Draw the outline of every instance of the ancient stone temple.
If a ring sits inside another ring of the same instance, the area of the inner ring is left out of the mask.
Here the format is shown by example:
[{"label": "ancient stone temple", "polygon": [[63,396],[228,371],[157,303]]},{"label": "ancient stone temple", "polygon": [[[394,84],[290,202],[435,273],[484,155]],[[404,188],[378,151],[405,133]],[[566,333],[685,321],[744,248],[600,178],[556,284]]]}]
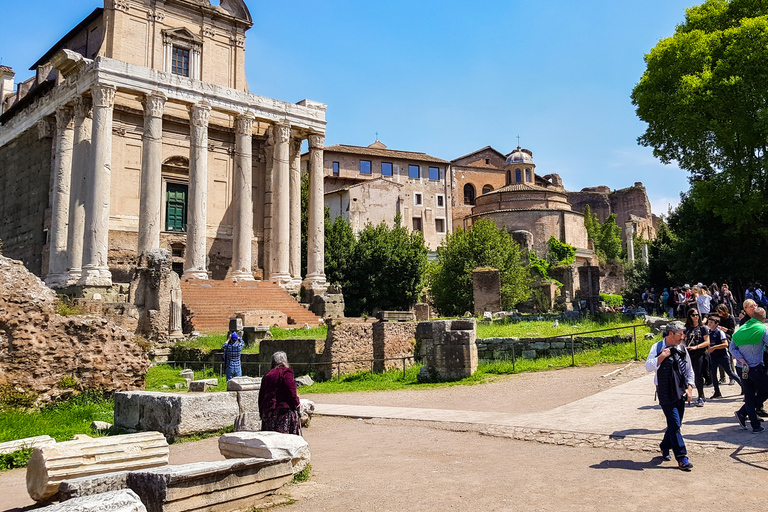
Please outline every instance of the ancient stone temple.
[{"label": "ancient stone temple", "polygon": [[[0,227],[4,255],[21,260],[52,287],[106,287],[128,282],[141,254],[163,248],[172,254],[172,267],[186,280],[270,280],[293,292],[301,286],[321,292],[325,289],[323,250],[323,155],[326,105],[309,100],[289,103],[250,93],[244,67],[245,33],[254,24],[244,0],[221,0],[214,6],[207,0],[107,0],[32,65],[33,77],[14,86],[14,72],[6,67],[0,68],[0,211],[4,221]],[[309,150],[310,200],[307,275],[300,275],[300,146],[307,139]]]}]

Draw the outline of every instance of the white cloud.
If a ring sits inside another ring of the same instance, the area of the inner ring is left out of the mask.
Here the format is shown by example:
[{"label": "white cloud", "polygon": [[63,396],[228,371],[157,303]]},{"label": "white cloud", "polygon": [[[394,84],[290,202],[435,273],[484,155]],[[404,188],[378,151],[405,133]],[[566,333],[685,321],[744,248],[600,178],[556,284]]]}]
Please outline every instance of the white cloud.
[{"label": "white cloud", "polygon": [[651,204],[651,208],[653,213],[657,215],[667,215],[669,208],[675,209],[679,204],[680,200],[679,196],[675,197],[655,197],[649,196],[649,200]]}]

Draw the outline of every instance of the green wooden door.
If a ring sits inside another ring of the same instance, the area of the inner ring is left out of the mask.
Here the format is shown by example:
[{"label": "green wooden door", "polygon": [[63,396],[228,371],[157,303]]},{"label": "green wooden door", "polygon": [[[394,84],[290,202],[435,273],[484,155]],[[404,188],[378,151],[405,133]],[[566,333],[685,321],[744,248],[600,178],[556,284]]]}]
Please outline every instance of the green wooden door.
[{"label": "green wooden door", "polygon": [[167,183],[167,190],[166,213],[166,230],[170,231],[185,232],[187,221],[187,204],[188,186],[179,184]]}]

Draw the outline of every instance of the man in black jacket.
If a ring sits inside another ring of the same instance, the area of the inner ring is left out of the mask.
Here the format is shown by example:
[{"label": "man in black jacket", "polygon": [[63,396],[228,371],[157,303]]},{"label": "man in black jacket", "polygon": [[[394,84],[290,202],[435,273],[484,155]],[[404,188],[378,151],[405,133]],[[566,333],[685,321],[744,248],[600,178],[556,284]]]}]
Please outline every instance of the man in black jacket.
[{"label": "man in black jacket", "polygon": [[667,423],[667,429],[660,445],[663,460],[671,460],[670,449],[672,450],[681,470],[690,471],[693,466],[687,458],[687,451],[680,430],[684,413],[686,401],[690,402],[694,383],[694,374],[689,356],[684,346],[685,332],[685,326],[680,322],[674,321],[664,327],[664,339],[653,346],[650,351],[646,363],[646,370],[656,372],[655,382],[657,386],[659,403],[665,415]]}]

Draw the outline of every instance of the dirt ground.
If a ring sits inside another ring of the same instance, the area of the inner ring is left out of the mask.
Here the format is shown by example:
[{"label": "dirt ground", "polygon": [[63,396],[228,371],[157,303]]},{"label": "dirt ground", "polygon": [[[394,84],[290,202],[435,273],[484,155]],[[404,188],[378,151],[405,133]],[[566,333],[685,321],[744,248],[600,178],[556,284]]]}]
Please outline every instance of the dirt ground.
[{"label": "dirt ground", "polygon": [[[673,462],[664,462],[655,454],[632,451],[562,447],[481,435],[480,429],[470,425],[376,419],[368,420],[316,417],[304,432],[312,452],[312,477],[309,482],[284,488],[294,503],[275,509],[287,512],[322,511],[442,511],[448,509],[466,511],[545,511],[580,510],[613,511],[677,510],[720,511],[737,503],[740,508],[764,507],[768,497],[768,452],[754,449],[720,450],[691,459],[695,466],[690,474],[678,470]],[[425,390],[325,395],[303,395],[317,402],[472,410],[497,410],[527,412],[549,410],[643,375],[643,365],[638,363],[611,377],[603,376],[624,365],[607,365],[501,377],[488,384]],[[31,504],[24,487],[24,469],[0,474],[0,502],[13,511]],[[206,460],[220,460],[216,438],[171,446],[172,464]]]}]

